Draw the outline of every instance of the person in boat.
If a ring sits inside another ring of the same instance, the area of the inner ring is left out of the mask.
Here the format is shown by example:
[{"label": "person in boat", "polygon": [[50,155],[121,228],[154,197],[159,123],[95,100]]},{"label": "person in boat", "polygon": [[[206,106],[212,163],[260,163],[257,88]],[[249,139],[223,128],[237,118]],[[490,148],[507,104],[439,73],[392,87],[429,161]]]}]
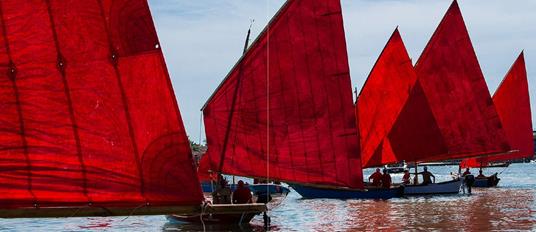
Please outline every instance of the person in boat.
[{"label": "person in boat", "polygon": [[466,170],[462,175],[462,177],[464,177],[471,174],[470,169],[468,168],[466,168]]},{"label": "person in boat", "polygon": [[251,189],[250,191],[249,187],[245,186],[243,181],[241,179],[238,183],[237,189],[233,192],[233,204],[245,204],[250,203],[252,202],[252,198]]},{"label": "person in boat", "polygon": [[[432,173],[428,171],[427,167],[426,166],[422,169],[424,169],[424,171],[420,173],[423,177],[423,180],[422,185],[429,185],[427,184],[435,183],[435,177]],[[433,177],[433,181],[432,183],[432,179]]]},{"label": "person in boat", "polygon": [[409,170],[405,169],[404,172],[404,174],[402,178],[402,183],[407,185],[410,184],[411,180],[410,182],[410,174]]},{"label": "person in boat", "polygon": [[369,181],[372,180],[372,185],[375,186],[381,186],[381,181],[383,176],[379,168],[377,168],[375,172],[368,178]]},{"label": "person in boat", "polygon": [[480,179],[487,178],[484,174],[483,176],[483,171],[481,168],[479,171],[479,175],[475,178],[482,178]]},{"label": "person in boat", "polygon": [[231,202],[231,189],[229,188],[227,180],[226,181],[220,173],[219,178],[218,185],[219,187],[212,193],[213,203],[214,204],[230,204]]},{"label": "person in boat", "polygon": [[387,169],[383,169],[383,173],[381,181],[381,184],[382,188],[387,188],[387,189],[391,187],[392,180],[390,174],[389,174]]}]

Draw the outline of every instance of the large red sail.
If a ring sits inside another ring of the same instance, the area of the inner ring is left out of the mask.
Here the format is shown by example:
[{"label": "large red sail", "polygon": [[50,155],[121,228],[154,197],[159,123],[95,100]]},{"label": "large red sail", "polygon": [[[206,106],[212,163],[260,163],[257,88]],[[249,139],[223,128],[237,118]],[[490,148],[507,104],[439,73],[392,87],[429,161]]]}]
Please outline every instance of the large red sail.
[{"label": "large red sail", "polygon": [[515,152],[501,155],[469,159],[462,161],[462,167],[477,167],[486,166],[491,162],[507,161],[526,158],[532,158],[534,155],[534,148],[532,126],[529,91],[528,87],[526,67],[523,53],[521,53],[508,72],[493,97],[493,101],[497,109],[506,133],[509,142]]},{"label": "large red sail", "polygon": [[146,0],[93,0],[89,1],[39,0],[33,1],[1,0],[0,8],[0,129],[0,208],[84,206],[105,207],[175,206],[200,204],[202,195],[192,162],[191,152]]},{"label": "large red sail", "polygon": [[388,136],[389,142],[387,152],[394,152],[400,160],[413,161],[428,161],[453,159],[505,152],[510,150],[504,131],[490,95],[473,48],[459,8],[457,2],[454,1],[429,42],[415,66],[415,70],[418,80],[404,108]]},{"label": "large red sail", "polygon": [[360,135],[361,159],[364,167],[380,166],[389,163],[394,163],[399,161],[397,157],[391,152],[380,152],[383,146],[390,141],[383,142],[396,120],[408,98],[411,90],[415,83],[417,78],[411,61],[398,30],[396,29],[387,43],[367,79],[358,97],[356,105],[359,122],[358,126]]},{"label": "large red sail", "polygon": [[232,70],[208,102],[203,111],[208,145],[208,154],[214,163],[218,165],[218,171],[233,175],[268,178],[291,182],[354,187],[362,187],[362,174],[355,120],[341,9],[339,0],[290,0],[282,8],[248,51]]}]

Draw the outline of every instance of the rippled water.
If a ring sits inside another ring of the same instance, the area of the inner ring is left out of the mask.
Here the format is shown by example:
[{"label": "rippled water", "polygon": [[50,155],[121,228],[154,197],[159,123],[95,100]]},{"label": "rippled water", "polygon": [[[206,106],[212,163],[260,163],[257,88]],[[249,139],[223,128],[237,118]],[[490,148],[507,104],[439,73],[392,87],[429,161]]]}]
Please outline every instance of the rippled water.
[{"label": "rippled water", "polygon": [[[357,230],[418,230],[489,231],[498,230],[527,231],[536,230],[536,164],[514,164],[507,168],[486,169],[485,174],[500,172],[501,181],[498,188],[482,189],[474,190],[472,195],[414,197],[386,200],[305,200],[292,191],[279,207],[269,212],[272,219],[271,231],[334,231]],[[0,230],[43,231],[93,231],[97,230],[116,231],[181,231],[202,230],[202,226],[181,225],[168,222],[164,216],[144,217],[75,218],[59,219],[0,219]],[[261,217],[256,217],[250,225],[239,227],[206,227],[207,230],[259,231],[263,230]],[[457,171],[457,167],[429,167],[440,180],[448,180],[450,171]],[[394,181],[400,180],[400,175],[394,175]],[[367,175],[372,170],[367,170]]]}]

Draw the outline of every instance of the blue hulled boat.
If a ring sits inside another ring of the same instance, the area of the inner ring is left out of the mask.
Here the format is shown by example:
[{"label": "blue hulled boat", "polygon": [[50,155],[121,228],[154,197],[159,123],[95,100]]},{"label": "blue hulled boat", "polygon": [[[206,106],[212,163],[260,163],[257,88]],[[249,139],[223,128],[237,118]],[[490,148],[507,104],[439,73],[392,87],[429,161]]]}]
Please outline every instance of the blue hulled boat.
[{"label": "blue hulled boat", "polygon": [[359,189],[342,188],[330,187],[308,186],[299,184],[289,184],[290,188],[291,187],[304,198],[312,199],[317,198],[347,199],[387,199],[401,197],[404,191],[403,187],[399,187],[387,189],[379,188],[368,188],[363,190]]}]

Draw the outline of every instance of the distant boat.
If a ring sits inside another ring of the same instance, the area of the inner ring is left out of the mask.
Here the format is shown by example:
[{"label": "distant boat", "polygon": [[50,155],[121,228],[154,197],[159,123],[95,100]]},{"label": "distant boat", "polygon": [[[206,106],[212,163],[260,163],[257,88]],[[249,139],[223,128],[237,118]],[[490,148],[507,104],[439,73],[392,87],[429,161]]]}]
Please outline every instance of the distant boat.
[{"label": "distant boat", "polygon": [[[493,106],[489,104],[491,98],[481,71],[457,2],[454,0],[414,67],[397,30],[394,32],[371,72],[357,100],[356,107],[358,114],[363,167],[376,167],[403,161],[416,164],[425,162],[451,160],[488,154],[502,153],[510,150],[496,112]],[[405,186],[404,194],[433,194],[458,193],[463,181],[459,180],[423,185],[413,184]]]},{"label": "distant boat", "polygon": [[[391,189],[368,191],[364,186],[355,122],[348,62],[340,0],[313,1],[307,0],[288,0],[215,91],[202,109],[208,145],[208,153],[212,172],[286,182],[304,197],[337,197],[336,192],[351,192],[351,198],[387,198],[400,196],[399,189]],[[335,193],[326,195],[311,195],[301,191],[305,186]]]},{"label": "distant boat", "polygon": [[[487,156],[463,160],[460,164],[460,168],[477,168],[500,167],[508,167],[510,161],[534,157],[534,149],[529,91],[523,51],[516,60],[504,78],[493,97],[494,104],[497,109],[508,138],[510,143],[517,151],[493,156]],[[475,187],[495,187],[500,179],[496,176],[491,176],[489,181],[480,181],[481,183],[475,184]]]}]

